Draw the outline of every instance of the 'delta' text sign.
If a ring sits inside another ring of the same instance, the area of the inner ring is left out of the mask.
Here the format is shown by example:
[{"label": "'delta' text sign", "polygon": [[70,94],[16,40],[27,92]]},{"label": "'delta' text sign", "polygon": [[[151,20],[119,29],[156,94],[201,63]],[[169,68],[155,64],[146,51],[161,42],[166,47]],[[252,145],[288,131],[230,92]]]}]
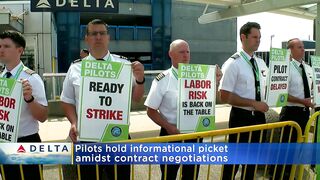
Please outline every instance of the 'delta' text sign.
[{"label": "'delta' text sign", "polygon": [[78,111],[79,116],[78,120],[79,140],[97,142],[103,142],[126,139],[128,138],[128,133],[129,115],[131,103],[132,73],[131,65],[128,63],[123,63],[107,61],[83,60],[81,66],[80,100]]},{"label": "'delta' text sign", "polygon": [[313,73],[313,88],[314,102],[316,105],[320,105],[320,56],[311,56],[311,60]]},{"label": "'delta' text sign", "polygon": [[178,83],[179,85],[178,90],[179,94],[178,99],[177,122],[177,127],[180,131],[182,133],[200,132],[203,131],[213,130],[215,126],[215,92],[216,88],[215,77],[215,66],[211,65],[189,64],[179,64],[178,71]]},{"label": "'delta' text sign", "polygon": [[0,78],[0,142],[17,142],[18,130],[21,109],[22,99],[22,85],[20,81],[16,81],[15,79]]},{"label": "'delta' text sign", "polygon": [[270,51],[269,69],[269,73],[267,85],[266,100],[267,104],[271,107],[281,107],[287,105],[288,93],[289,71],[289,62],[290,50],[284,49],[271,48]]}]

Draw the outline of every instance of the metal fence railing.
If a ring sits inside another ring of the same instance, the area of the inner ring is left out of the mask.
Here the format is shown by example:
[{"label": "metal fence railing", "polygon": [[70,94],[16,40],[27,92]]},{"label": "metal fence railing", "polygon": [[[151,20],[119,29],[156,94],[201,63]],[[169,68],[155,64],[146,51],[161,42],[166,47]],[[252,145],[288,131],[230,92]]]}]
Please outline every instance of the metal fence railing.
[{"label": "metal fence railing", "polygon": [[[268,143],[282,143],[282,136],[285,128],[291,128],[290,135],[293,130],[297,133],[297,142],[299,143],[303,142],[307,135],[302,136],[302,131],[300,127],[296,122],[290,121],[284,121],[286,122],[281,122],[235,128],[216,130],[204,132],[185,134],[158,137],[135,139],[125,141],[121,141],[121,143],[127,142],[128,143],[159,143],[178,142],[176,141],[184,142],[191,139],[195,139],[198,141],[203,138],[203,142],[227,142],[230,135],[235,135],[239,138],[242,133],[249,133],[249,137],[248,142],[251,143],[252,134],[255,132],[259,132],[262,136],[265,132],[267,135],[265,142],[261,137],[259,143],[267,142]],[[130,169],[131,179],[149,179],[147,180],[158,179],[161,175],[159,169],[159,165],[131,165]],[[80,170],[81,169],[79,165],[68,165],[70,170],[63,170],[65,166],[57,165],[54,167],[57,169],[54,174],[46,175],[49,173],[41,172],[48,167],[40,168],[40,173],[41,179],[63,179],[69,179],[64,176],[74,177],[71,179],[81,179]],[[218,165],[200,165],[198,178],[195,176],[191,179],[222,179],[222,173],[224,166]],[[265,165],[255,165],[254,174],[254,179],[275,179],[275,171],[270,170],[273,166]],[[292,165],[290,172],[290,180],[295,178],[301,180],[303,176],[304,165],[298,165]],[[117,171],[118,166],[114,164],[115,179],[117,179],[117,174],[122,172]],[[183,168],[181,164],[178,174],[178,179],[181,179]],[[99,179],[99,167],[97,164],[96,169],[96,179]],[[5,175],[6,171],[1,164],[1,174]],[[233,169],[232,176],[237,178],[241,173],[236,174]],[[285,167],[286,166],[282,166],[281,175],[283,176]],[[315,116],[319,115],[319,113],[312,116],[311,121],[313,121]],[[23,172],[23,166],[20,166],[20,172]],[[246,168],[247,165],[242,165],[242,168]],[[296,175],[296,169],[299,166],[299,168]],[[168,174],[166,169],[164,174]],[[242,173],[246,173],[245,169]]]}]

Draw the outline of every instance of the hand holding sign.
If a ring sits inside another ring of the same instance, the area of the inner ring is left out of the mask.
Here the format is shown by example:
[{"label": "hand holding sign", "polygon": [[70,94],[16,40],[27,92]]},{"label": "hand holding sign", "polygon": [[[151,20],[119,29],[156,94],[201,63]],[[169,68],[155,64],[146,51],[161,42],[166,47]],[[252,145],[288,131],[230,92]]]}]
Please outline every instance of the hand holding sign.
[{"label": "hand holding sign", "polygon": [[136,61],[132,62],[132,68],[134,77],[135,77],[138,82],[142,82],[144,78],[144,67],[139,61]]},{"label": "hand holding sign", "polygon": [[167,132],[169,135],[180,134],[180,132],[175,125],[170,124],[165,128]]},{"label": "hand holding sign", "polygon": [[75,124],[71,124],[70,130],[69,133],[69,137],[71,138],[72,142],[75,142],[73,143],[77,142],[77,138],[78,134],[77,125]]},{"label": "hand holding sign", "polygon": [[218,64],[214,65],[216,66],[216,86],[219,86],[221,78],[222,78],[223,74]]},{"label": "hand holding sign", "polygon": [[267,112],[269,110],[269,106],[264,102],[256,101],[254,101],[253,106],[256,111],[265,112]]},{"label": "hand holding sign", "polygon": [[315,108],[314,107],[314,105],[316,104],[312,103],[312,98],[306,98],[302,100],[302,104],[306,106],[307,107]]},{"label": "hand holding sign", "polygon": [[33,98],[32,95],[32,87],[27,79],[21,79],[23,91],[23,96],[26,101],[28,101],[32,99]]}]

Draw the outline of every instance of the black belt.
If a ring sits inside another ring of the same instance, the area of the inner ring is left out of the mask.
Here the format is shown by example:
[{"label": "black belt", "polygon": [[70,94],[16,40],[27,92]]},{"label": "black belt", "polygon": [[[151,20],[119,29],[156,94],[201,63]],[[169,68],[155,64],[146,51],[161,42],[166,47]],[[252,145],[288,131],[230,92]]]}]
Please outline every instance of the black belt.
[{"label": "black belt", "polygon": [[36,133],[31,135],[20,137],[18,138],[17,142],[41,142],[41,141],[40,137],[38,133]]},{"label": "black belt", "polygon": [[288,108],[299,111],[305,111],[305,112],[309,111],[309,108],[307,107],[293,106],[285,106],[285,108]]},{"label": "black belt", "polygon": [[263,114],[263,112],[252,110],[248,110],[232,106],[232,108],[234,111],[242,113],[247,114],[254,116],[259,114]]}]

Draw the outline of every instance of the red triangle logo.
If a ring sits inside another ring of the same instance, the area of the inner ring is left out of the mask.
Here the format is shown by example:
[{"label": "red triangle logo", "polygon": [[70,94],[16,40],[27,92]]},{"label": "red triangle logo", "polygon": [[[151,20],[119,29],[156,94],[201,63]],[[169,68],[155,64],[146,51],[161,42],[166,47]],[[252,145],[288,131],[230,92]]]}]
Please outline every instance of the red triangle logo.
[{"label": "red triangle logo", "polygon": [[21,144],[17,151],[19,153],[25,153],[26,152],[23,146]]}]

